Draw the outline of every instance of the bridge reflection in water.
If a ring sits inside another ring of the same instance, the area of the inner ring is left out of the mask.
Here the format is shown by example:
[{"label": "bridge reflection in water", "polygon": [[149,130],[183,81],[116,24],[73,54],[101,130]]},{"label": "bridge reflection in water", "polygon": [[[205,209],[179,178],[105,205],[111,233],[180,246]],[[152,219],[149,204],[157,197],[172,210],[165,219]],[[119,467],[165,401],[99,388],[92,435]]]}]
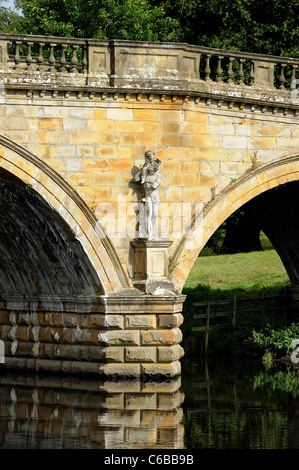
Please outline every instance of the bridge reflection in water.
[{"label": "bridge reflection in water", "polygon": [[204,362],[206,364],[185,366],[185,373],[179,378],[168,382],[106,381],[76,377],[35,376],[5,372],[0,378],[0,449],[110,449],[114,450],[163,449],[299,449],[299,380],[298,369],[274,367],[272,371],[257,366],[247,368],[242,364],[230,362],[218,364]]},{"label": "bridge reflection in water", "polygon": [[153,383],[142,383],[136,380],[130,381],[111,381],[101,382],[92,379],[33,376],[6,374],[0,378],[0,447],[5,448],[31,449],[54,448],[66,449],[180,449],[184,447],[184,428],[181,422],[183,413],[181,406],[185,396],[180,390],[180,378],[169,382]]}]

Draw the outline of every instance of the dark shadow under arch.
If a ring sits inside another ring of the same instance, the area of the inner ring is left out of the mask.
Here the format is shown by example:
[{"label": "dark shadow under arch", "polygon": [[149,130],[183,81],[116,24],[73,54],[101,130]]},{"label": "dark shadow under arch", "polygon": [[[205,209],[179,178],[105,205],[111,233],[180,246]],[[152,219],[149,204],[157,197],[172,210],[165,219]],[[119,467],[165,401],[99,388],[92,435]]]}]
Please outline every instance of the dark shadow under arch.
[{"label": "dark shadow under arch", "polygon": [[275,187],[257,196],[243,206],[251,215],[269,239],[276,250],[282,261],[289,276],[292,285],[299,285],[299,181],[293,181]]},{"label": "dark shadow under arch", "polygon": [[2,299],[21,298],[39,299],[43,298],[72,299],[104,294],[97,275],[81,245],[67,224],[57,212],[51,208],[45,200],[28,185],[4,169],[0,169],[0,294]]},{"label": "dark shadow under arch", "polygon": [[120,259],[114,246],[104,230],[99,220],[73,187],[54,170],[38,157],[0,133],[0,167],[12,174],[34,189],[54,210],[60,214],[62,219],[78,239],[93,269],[96,273],[98,281],[102,288],[101,292],[107,295],[132,287],[124,262]]}]

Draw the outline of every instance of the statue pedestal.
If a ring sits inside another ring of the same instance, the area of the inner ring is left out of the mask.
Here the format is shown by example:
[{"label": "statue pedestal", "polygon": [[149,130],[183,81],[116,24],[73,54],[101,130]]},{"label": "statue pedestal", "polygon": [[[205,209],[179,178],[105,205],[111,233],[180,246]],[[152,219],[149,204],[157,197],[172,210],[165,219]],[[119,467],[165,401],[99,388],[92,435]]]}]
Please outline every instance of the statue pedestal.
[{"label": "statue pedestal", "polygon": [[152,240],[145,238],[139,238],[130,242],[134,250],[134,267],[133,284],[134,286],[147,294],[149,294],[159,288],[173,291],[174,285],[168,278],[168,248],[172,245],[172,241],[165,239]]}]

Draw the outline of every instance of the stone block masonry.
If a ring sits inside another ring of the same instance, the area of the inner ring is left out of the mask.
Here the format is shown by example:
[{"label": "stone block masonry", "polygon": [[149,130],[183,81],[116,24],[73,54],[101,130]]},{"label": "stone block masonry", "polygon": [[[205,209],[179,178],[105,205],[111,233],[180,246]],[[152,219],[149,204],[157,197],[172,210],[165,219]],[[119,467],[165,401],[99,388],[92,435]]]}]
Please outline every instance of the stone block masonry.
[{"label": "stone block masonry", "polygon": [[12,369],[49,373],[74,374],[130,378],[135,377],[174,377],[180,375],[181,367],[179,362],[184,353],[180,344],[182,337],[180,327],[183,321],[181,312],[184,296],[162,297],[148,296],[137,292],[135,296],[130,295],[109,297],[99,297],[95,302],[91,311],[87,313],[38,311],[27,314],[4,310],[0,310],[0,335],[5,344],[5,367]]}]

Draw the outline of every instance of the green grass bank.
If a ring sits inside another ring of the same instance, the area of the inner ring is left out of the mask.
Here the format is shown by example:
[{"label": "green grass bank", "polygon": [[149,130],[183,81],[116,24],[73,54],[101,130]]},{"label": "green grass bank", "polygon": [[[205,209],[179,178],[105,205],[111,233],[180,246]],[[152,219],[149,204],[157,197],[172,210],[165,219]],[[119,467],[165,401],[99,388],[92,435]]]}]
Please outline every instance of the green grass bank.
[{"label": "green grass bank", "polygon": [[[276,296],[282,294],[284,287],[290,282],[284,267],[278,255],[267,238],[261,233],[263,251],[222,255],[215,255],[211,249],[205,248],[194,264],[186,283],[183,292],[187,296],[184,307],[184,322],[182,326],[183,336],[183,344],[186,358],[197,359],[204,356],[205,332],[193,332],[192,327],[205,325],[205,320],[195,320],[194,315],[205,311],[193,306],[193,302],[220,300],[233,298],[236,291],[238,299],[252,297],[261,297],[264,287],[267,296]],[[209,335],[209,344],[208,355],[228,358],[246,356],[255,360],[259,359],[270,362],[276,358],[285,355],[288,351],[292,338],[299,338],[299,325],[288,325],[282,311],[276,311],[273,307],[273,311],[269,310],[263,315],[259,312],[245,314],[239,317],[234,328],[211,331]]]}]

